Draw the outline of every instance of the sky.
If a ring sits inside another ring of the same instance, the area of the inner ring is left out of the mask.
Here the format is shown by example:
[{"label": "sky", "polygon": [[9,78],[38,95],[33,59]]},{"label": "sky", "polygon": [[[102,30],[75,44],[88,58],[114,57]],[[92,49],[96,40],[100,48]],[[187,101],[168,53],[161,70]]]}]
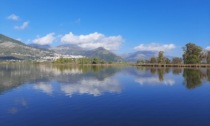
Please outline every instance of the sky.
[{"label": "sky", "polygon": [[182,56],[182,47],[189,42],[195,43],[205,49],[210,49],[210,0],[0,0],[0,34],[3,34],[21,41],[27,44],[35,43],[35,44],[56,46],[66,44],[74,44],[87,49],[93,49],[101,46],[118,54],[121,54],[138,51],[164,51],[166,55],[177,56]]}]

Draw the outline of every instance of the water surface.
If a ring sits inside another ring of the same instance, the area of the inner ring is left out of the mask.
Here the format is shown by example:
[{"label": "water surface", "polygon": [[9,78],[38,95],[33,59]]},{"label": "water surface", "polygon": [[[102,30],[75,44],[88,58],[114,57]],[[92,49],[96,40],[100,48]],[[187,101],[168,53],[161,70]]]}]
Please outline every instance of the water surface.
[{"label": "water surface", "polygon": [[170,68],[114,67],[100,67],[82,66],[84,67],[67,66],[39,65],[14,64],[10,65],[0,65],[0,126],[71,126],[129,126],[178,126],[210,126],[210,69],[192,69]]}]

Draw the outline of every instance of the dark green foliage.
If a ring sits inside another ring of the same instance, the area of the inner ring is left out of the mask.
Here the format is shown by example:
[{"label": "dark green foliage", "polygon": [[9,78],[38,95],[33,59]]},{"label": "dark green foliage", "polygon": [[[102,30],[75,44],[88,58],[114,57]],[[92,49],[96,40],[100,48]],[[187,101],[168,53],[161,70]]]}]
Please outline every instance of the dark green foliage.
[{"label": "dark green foliage", "polygon": [[165,58],[165,64],[171,64],[171,60],[169,58]]},{"label": "dark green foliage", "polygon": [[77,59],[73,58],[60,58],[56,60],[55,59],[54,63],[59,63],[64,64],[68,63],[69,64],[106,64],[106,62],[105,61],[98,58],[81,58]]},{"label": "dark green foliage", "polygon": [[185,64],[196,64],[201,62],[201,56],[202,48],[192,43],[188,43],[188,45],[187,43],[183,49],[184,50],[183,59]]},{"label": "dark green foliage", "polygon": [[172,60],[172,64],[182,64],[182,58],[176,57],[175,56]]},{"label": "dark green foliage", "polygon": [[162,51],[160,51],[158,55],[158,62],[159,64],[163,64],[164,62],[164,52]]},{"label": "dark green foliage", "polygon": [[150,60],[150,63],[157,63],[157,59],[154,57],[153,56]]},{"label": "dark green foliage", "polygon": [[137,64],[144,64],[146,62],[143,60],[139,60],[138,59]]}]

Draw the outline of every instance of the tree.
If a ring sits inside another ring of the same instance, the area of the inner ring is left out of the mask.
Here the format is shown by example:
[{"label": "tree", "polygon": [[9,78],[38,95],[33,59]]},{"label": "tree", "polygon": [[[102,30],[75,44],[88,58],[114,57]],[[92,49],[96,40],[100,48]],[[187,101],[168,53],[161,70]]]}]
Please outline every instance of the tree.
[{"label": "tree", "polygon": [[172,64],[181,64],[182,62],[182,58],[176,57],[175,56],[172,60]]},{"label": "tree", "polygon": [[210,51],[208,51],[207,54],[207,64],[210,64]]},{"label": "tree", "polygon": [[153,57],[150,59],[150,63],[157,63],[157,61],[155,57]]},{"label": "tree", "polygon": [[144,64],[145,62],[143,59],[142,60],[138,60],[137,63],[138,64]]},{"label": "tree", "polygon": [[158,62],[159,64],[163,64],[164,62],[164,52],[162,51],[160,51],[158,55]]},{"label": "tree", "polygon": [[171,62],[172,61],[168,58],[165,58],[165,62],[166,64],[170,64]]},{"label": "tree", "polygon": [[183,59],[185,64],[193,64],[200,63],[201,61],[201,54],[202,48],[192,43],[187,43],[183,49],[184,50]]}]

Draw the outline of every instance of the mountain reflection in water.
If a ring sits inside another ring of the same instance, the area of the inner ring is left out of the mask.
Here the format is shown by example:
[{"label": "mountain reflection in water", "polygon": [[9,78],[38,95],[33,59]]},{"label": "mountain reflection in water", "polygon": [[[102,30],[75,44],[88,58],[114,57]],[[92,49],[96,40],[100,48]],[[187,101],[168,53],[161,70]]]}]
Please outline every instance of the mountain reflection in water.
[{"label": "mountain reflection in water", "polygon": [[140,67],[136,68],[132,67],[115,67],[107,66],[109,67],[101,66],[69,66],[59,65],[61,66],[53,65],[48,65],[26,64],[12,64],[10,65],[0,65],[0,93],[4,93],[3,92],[25,84],[33,84],[33,88],[41,91],[49,95],[53,93],[55,89],[52,83],[55,82],[59,84],[59,88],[65,95],[70,96],[74,94],[89,94],[95,96],[99,96],[106,92],[115,93],[120,93],[122,90],[122,86],[117,79],[113,76],[118,73],[122,73],[126,75],[130,75],[134,77],[134,81],[142,85],[167,85],[172,86],[176,84],[176,80],[171,76],[179,76],[183,75],[183,82],[187,89],[192,89],[202,85],[203,82],[210,81],[210,69],[193,69],[171,68],[150,68]]},{"label": "mountain reflection in water", "polygon": [[167,126],[196,126],[201,125],[203,126],[210,125],[209,117],[210,113],[210,103],[209,98],[210,94],[209,90],[210,86],[210,69],[202,68],[185,69],[183,68],[160,68],[134,67],[128,66],[124,67],[120,66],[76,66],[45,64],[23,64],[14,64],[0,65],[0,126],[51,126],[56,126],[60,125],[65,126],[83,126],[87,125],[94,126],[120,126],[124,125],[128,126],[133,125],[137,126],[141,125],[152,126],[156,125]]}]

